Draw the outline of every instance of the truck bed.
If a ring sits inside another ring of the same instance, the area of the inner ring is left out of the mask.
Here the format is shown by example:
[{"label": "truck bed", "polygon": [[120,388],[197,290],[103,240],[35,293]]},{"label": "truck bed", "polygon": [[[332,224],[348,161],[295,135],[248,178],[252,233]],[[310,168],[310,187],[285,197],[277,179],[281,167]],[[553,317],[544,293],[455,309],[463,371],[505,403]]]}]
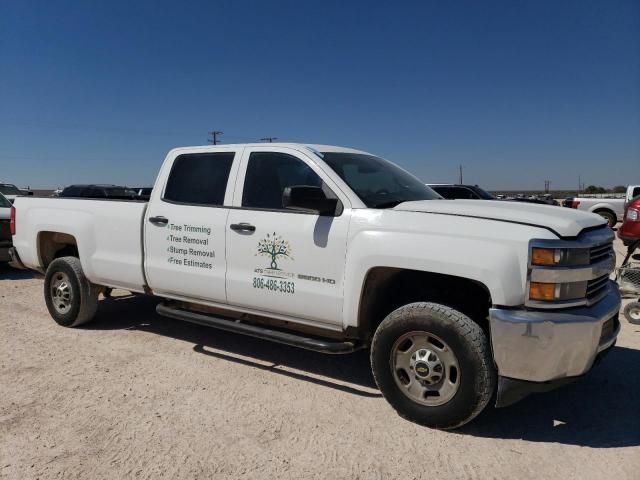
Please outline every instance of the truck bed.
[{"label": "truck bed", "polygon": [[94,283],[107,286],[124,288],[134,291],[143,291],[145,280],[143,269],[143,221],[147,205],[145,200],[124,200],[106,199],[18,197],[14,203],[18,227],[13,241],[25,266],[43,272],[47,257],[47,252],[40,251],[39,243],[44,235],[67,235],[75,239],[85,275]]}]

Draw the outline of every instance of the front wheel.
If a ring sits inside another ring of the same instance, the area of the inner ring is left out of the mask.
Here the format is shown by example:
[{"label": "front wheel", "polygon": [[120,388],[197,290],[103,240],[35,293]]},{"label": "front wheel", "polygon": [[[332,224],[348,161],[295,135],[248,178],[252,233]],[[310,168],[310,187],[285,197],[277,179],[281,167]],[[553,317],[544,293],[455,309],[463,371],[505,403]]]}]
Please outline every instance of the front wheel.
[{"label": "front wheel", "polygon": [[100,288],[91,284],[84,274],[79,259],[75,257],[63,257],[54,260],[48,267],[45,275],[44,288],[45,301],[50,314],[58,324],[67,327],[75,327],[92,320],[96,313]]},{"label": "front wheel", "polygon": [[421,302],[400,307],[385,318],[376,331],[371,348],[371,361],[374,377],[383,395],[398,413],[409,420],[430,427],[448,429],[459,427],[476,417],[488,404],[496,385],[496,374],[491,358],[489,341],[479,325],[465,315],[449,307],[438,304]]}]

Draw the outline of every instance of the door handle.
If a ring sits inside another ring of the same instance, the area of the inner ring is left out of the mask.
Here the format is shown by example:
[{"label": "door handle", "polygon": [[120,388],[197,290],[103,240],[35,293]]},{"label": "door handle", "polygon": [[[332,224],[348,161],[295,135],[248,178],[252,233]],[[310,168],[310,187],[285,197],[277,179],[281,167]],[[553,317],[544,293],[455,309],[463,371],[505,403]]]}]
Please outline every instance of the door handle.
[{"label": "door handle", "polygon": [[237,224],[232,224],[230,225],[230,229],[235,231],[242,232],[255,232],[256,228],[256,227],[248,223],[241,223]]},{"label": "door handle", "polygon": [[162,216],[155,216],[149,218],[149,222],[150,222],[156,225],[166,225],[168,224],[168,220],[166,217]]}]

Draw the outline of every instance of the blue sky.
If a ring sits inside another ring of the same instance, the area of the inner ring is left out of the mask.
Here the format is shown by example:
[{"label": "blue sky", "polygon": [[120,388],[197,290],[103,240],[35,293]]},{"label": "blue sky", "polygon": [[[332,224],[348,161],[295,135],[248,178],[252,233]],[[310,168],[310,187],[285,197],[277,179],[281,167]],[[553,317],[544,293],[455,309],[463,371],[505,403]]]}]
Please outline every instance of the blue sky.
[{"label": "blue sky", "polygon": [[543,188],[545,179],[551,179],[553,188],[575,188],[580,174],[584,182],[609,186],[640,181],[640,2],[619,0],[355,2],[339,1],[210,1],[206,2],[34,1],[23,0],[0,5],[0,179],[24,186],[47,187],[83,182],[151,185],[167,150],[176,146],[205,144],[208,130],[224,130],[223,141],[231,144],[273,135],[285,141],[324,143],[358,147],[393,160],[428,182],[456,182],[458,165],[464,165],[464,180],[491,189]]}]

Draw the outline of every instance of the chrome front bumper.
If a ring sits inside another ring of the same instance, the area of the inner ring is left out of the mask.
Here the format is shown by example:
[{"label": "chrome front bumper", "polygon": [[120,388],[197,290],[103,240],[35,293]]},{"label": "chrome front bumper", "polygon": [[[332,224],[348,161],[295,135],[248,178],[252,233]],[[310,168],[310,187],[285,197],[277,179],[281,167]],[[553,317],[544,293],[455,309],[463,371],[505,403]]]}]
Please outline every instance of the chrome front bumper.
[{"label": "chrome front bumper", "polygon": [[610,280],[606,296],[597,303],[591,306],[542,311],[533,310],[494,308],[490,309],[490,324],[493,355],[500,377],[531,382],[547,382],[582,375],[590,369],[599,353],[611,347],[615,342],[620,329],[618,317],[621,301],[617,285]]}]

